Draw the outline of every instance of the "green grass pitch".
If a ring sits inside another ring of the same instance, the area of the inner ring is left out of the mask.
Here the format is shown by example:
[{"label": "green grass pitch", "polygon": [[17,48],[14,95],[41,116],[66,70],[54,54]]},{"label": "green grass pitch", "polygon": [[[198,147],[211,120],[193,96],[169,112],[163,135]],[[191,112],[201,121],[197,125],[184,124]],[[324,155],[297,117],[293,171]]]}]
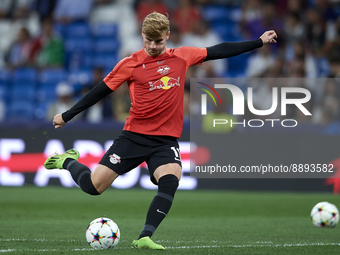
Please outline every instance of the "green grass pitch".
[{"label": "green grass pitch", "polygon": [[[150,191],[137,189],[125,190],[109,189],[100,196],[92,197],[75,188],[49,187],[45,188],[31,187],[0,187],[0,254],[82,254],[227,254],[335,254],[340,253],[340,224],[332,229],[314,227],[310,220],[309,215],[312,208],[317,202],[328,201],[340,206],[340,198],[328,193],[295,193],[261,192],[205,191],[178,191],[170,212],[165,220],[154,234],[152,239],[168,248],[164,251],[145,251],[130,249],[132,240],[137,238],[144,224],[146,211],[156,191]],[[102,216],[109,217],[117,223],[121,231],[121,241],[114,250],[93,251],[88,245],[85,238],[85,231],[89,223],[94,219]]]}]

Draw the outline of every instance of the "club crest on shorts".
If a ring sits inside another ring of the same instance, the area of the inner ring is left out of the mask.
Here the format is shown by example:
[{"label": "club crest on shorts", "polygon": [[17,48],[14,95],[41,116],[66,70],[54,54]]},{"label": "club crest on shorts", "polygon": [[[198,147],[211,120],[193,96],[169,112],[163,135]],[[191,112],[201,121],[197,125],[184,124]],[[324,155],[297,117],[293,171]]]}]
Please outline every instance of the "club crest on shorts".
[{"label": "club crest on shorts", "polygon": [[110,161],[112,164],[116,164],[121,162],[121,160],[120,156],[116,155],[117,154],[113,154],[108,157],[110,157]]}]

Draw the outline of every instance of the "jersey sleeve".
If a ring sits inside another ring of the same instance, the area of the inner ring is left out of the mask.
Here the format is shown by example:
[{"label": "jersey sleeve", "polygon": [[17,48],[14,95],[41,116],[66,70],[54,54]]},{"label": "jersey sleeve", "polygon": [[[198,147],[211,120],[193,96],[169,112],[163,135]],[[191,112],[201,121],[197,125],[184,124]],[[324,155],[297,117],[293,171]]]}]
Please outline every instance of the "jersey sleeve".
[{"label": "jersey sleeve", "polygon": [[206,48],[188,47],[179,47],[181,48],[177,48],[176,52],[174,53],[185,60],[187,64],[187,66],[192,66],[198,64],[202,64],[202,63],[205,59],[207,56],[207,50]]},{"label": "jersey sleeve", "polygon": [[130,79],[132,70],[133,69],[132,62],[130,56],[126,58],[122,59],[113,69],[104,79],[105,84],[112,90],[114,91],[121,85],[126,81]]}]

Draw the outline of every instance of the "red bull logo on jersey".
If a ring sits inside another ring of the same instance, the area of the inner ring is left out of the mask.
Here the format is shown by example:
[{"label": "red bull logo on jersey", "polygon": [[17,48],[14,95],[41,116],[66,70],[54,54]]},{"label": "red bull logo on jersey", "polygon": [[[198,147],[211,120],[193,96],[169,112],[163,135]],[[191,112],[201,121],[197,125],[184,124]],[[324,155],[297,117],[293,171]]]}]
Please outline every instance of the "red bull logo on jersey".
[{"label": "red bull logo on jersey", "polygon": [[163,76],[163,77],[155,82],[151,82],[149,81],[150,88],[148,89],[151,91],[155,89],[164,89],[166,90],[171,88],[172,87],[176,86],[180,86],[180,77],[179,77],[176,79],[171,77],[165,76]]},{"label": "red bull logo on jersey", "polygon": [[162,75],[165,75],[166,74],[171,70],[170,67],[169,67],[166,65],[162,66],[161,66],[157,68],[157,72]]}]

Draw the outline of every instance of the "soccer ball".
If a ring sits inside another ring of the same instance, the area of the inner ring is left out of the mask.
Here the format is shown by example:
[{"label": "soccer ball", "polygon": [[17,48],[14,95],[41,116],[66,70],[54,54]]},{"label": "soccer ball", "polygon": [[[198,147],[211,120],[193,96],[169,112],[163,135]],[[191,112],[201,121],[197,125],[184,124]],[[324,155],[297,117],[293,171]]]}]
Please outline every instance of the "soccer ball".
[{"label": "soccer ball", "polygon": [[120,239],[120,231],[117,224],[112,220],[108,218],[101,217],[96,219],[91,222],[87,228],[86,233],[86,239],[88,243],[92,248],[97,249],[105,249],[114,248],[118,243]]},{"label": "soccer ball", "polygon": [[335,205],[328,202],[320,202],[314,206],[311,212],[311,219],[313,224],[318,227],[333,227],[338,223],[339,219],[339,212],[336,206]]}]

